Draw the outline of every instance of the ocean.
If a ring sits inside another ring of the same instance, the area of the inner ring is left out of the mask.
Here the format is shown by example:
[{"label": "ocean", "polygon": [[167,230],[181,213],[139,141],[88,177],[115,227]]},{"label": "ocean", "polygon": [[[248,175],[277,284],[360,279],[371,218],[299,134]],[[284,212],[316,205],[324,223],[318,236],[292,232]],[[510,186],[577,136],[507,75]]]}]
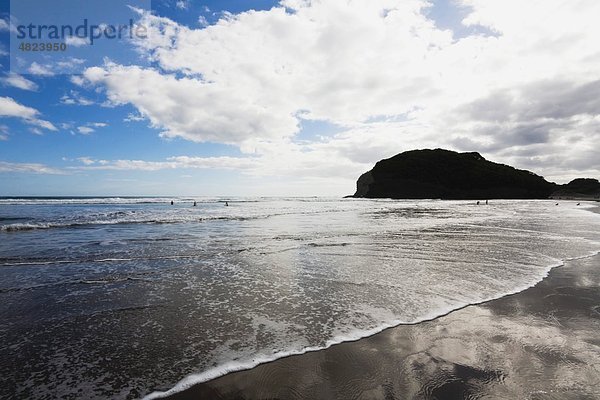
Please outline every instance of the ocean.
[{"label": "ocean", "polygon": [[0,198],[0,398],[52,399],[57,398],[156,398],[224,374],[290,355],[326,348],[337,343],[366,337],[392,326],[429,320],[460,308],[524,290],[542,280],[550,270],[567,260],[596,254],[600,249],[600,214],[591,212],[592,203],[541,201],[490,201],[489,205],[466,201],[414,200],[408,201],[320,198],[197,198]]}]

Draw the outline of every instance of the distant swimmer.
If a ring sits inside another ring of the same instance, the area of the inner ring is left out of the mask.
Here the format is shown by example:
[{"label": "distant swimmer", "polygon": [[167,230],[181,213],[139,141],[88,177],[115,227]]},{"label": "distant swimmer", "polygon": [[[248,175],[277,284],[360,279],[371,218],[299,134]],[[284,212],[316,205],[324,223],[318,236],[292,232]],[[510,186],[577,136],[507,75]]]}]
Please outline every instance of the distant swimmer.
[{"label": "distant swimmer", "polygon": [[487,201],[486,199],[485,204],[488,205],[488,200]]},{"label": "distant swimmer", "polygon": [[480,205],[480,201],[476,201],[478,202],[475,204]]},{"label": "distant swimmer", "polygon": [[577,206],[581,205],[579,204],[581,203],[577,203]]},{"label": "distant swimmer", "polygon": [[172,201],[169,203],[172,205],[174,205],[174,202]]},{"label": "distant swimmer", "polygon": [[558,203],[554,204],[557,206],[560,204]]},{"label": "distant swimmer", "polygon": [[225,206],[229,206],[228,202],[226,200],[225,205]]},{"label": "distant swimmer", "polygon": [[197,202],[195,201],[194,200],[193,206],[196,207],[197,206]]}]

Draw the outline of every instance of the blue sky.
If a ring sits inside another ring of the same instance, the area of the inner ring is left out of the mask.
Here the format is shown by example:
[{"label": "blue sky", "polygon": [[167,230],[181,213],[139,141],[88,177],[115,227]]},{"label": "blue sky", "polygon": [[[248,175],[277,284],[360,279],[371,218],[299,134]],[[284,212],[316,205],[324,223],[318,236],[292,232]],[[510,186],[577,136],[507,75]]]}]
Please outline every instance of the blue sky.
[{"label": "blue sky", "polygon": [[[17,67],[10,50],[9,1],[2,2],[0,29],[1,98],[0,107],[0,195],[345,195],[353,192],[355,179],[380,159],[411,148],[442,147],[463,151],[479,151],[489,159],[531,169],[561,183],[577,176],[598,177],[599,166],[594,151],[598,144],[599,106],[584,94],[594,89],[600,69],[589,16],[597,7],[590,1],[577,10],[557,0],[524,7],[517,2],[469,0],[432,2],[379,0],[361,4],[349,0],[321,1],[155,1],[146,13],[131,13],[153,32],[148,40],[90,43],[72,47],[71,58],[83,60],[62,68],[54,59],[35,54]],[[533,20],[553,8],[561,10],[561,15]],[[559,105],[579,102],[579,110],[563,111]],[[577,51],[564,48],[565,37]]]}]

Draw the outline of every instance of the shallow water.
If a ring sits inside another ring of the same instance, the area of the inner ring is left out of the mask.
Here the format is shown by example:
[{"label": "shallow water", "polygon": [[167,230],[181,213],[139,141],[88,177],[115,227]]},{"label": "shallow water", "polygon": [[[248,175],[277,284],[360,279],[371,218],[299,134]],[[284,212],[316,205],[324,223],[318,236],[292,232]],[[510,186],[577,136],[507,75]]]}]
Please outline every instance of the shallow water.
[{"label": "shallow water", "polygon": [[168,390],[184,377],[195,374],[184,383],[200,381],[286,355],[329,346],[337,342],[366,336],[392,325],[428,319],[460,307],[522,290],[536,283],[564,259],[578,257],[600,250],[600,216],[566,201],[558,206],[549,201],[494,201],[488,206],[476,206],[473,202],[310,199],[231,199],[229,208],[215,199],[205,199],[191,208],[192,199],[178,199],[173,207],[164,199],[129,199],[86,199],[0,200],[0,338],[0,374],[4,380],[0,394],[5,397],[53,398],[59,396],[135,398],[157,390]]},{"label": "shallow water", "polygon": [[358,341],[339,344],[328,349],[280,359],[249,370],[233,373],[198,385],[169,397],[170,400],[225,399],[282,399],[305,400],[354,399],[490,399],[499,400],[532,399],[539,400],[600,399],[600,255],[565,262],[565,266],[553,269],[547,278],[525,291],[478,305],[470,306],[433,320],[410,325],[402,325]]}]

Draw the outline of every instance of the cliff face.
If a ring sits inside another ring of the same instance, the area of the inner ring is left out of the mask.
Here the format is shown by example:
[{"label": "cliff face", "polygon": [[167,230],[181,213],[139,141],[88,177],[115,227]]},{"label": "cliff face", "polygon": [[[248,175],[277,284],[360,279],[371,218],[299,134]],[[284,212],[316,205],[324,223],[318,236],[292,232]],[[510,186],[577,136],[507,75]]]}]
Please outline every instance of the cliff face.
[{"label": "cliff face", "polygon": [[353,197],[367,197],[370,187],[374,182],[372,171],[368,171],[360,176],[357,182],[357,188],[356,192]]},{"label": "cliff face", "polygon": [[454,199],[546,199],[557,190],[558,186],[531,172],[487,161],[478,153],[461,153],[440,149],[434,150],[417,150],[401,153],[391,158],[379,161],[372,170],[362,175],[357,182],[357,190],[353,197],[378,198],[413,199],[431,198]]}]

